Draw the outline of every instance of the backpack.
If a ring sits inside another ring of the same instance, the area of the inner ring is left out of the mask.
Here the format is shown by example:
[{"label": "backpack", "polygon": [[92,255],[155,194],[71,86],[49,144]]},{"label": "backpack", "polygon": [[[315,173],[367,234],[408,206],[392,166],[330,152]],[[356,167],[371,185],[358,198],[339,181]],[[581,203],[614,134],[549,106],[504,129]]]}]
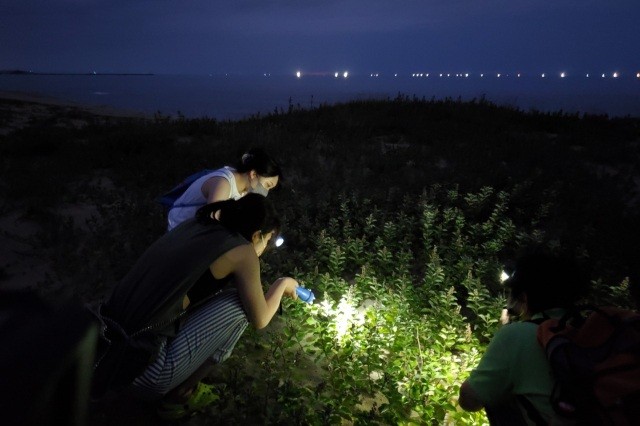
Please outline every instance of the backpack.
[{"label": "backpack", "polygon": [[[537,332],[538,341],[544,349],[556,381],[551,397],[551,403],[555,411],[561,418],[572,420],[581,425],[640,425],[640,314],[634,311],[611,307],[592,307],[576,310],[560,319],[547,319],[540,322]],[[540,419],[539,413],[537,419],[529,413],[538,424]]]},{"label": "backpack", "polygon": [[189,207],[202,205],[202,203],[188,203],[176,205],[175,203],[177,199],[181,197],[191,184],[201,177],[214,172],[214,169],[204,169],[189,176],[169,191],[157,198],[157,202],[170,210],[175,207]]}]

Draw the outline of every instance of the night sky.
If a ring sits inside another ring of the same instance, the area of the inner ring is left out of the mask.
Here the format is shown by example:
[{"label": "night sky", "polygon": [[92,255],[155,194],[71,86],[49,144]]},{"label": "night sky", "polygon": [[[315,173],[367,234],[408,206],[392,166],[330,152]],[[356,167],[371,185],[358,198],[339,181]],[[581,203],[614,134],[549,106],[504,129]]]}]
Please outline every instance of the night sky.
[{"label": "night sky", "polygon": [[250,0],[213,1],[209,0],[7,0],[0,5],[0,70],[19,69],[41,72],[149,72],[163,74],[255,73],[290,74],[299,69],[305,72],[329,72],[348,69],[351,74],[433,72],[514,72],[537,73],[544,71],[637,73],[640,69],[640,0]]}]

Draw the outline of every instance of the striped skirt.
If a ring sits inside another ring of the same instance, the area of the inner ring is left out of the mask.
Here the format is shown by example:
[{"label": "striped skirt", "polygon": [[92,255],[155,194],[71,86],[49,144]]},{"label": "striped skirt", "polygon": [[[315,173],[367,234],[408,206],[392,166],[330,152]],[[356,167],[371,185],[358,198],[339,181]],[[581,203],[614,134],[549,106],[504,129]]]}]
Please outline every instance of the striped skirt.
[{"label": "striped skirt", "polygon": [[135,379],[133,383],[136,393],[143,397],[153,399],[161,397],[182,383],[189,377],[208,359],[215,363],[220,363],[229,357],[235,345],[248,325],[248,321],[238,294],[235,289],[220,293],[210,301],[199,307],[185,319],[176,336],[163,343],[157,358],[147,368],[144,373]]}]

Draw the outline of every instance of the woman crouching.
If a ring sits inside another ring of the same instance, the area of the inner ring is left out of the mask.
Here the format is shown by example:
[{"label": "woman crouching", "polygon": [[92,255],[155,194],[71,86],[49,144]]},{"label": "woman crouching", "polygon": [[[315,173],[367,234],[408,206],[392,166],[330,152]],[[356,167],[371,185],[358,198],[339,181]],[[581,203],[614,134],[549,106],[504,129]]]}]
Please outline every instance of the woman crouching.
[{"label": "woman crouching", "polygon": [[161,399],[160,416],[166,419],[178,419],[202,408],[217,398],[210,386],[200,382],[214,365],[227,359],[248,324],[260,329],[267,325],[277,311],[283,295],[296,299],[297,281],[289,277],[277,279],[264,294],[260,279],[260,267],[258,259],[280,227],[278,218],[264,196],[250,194],[238,200],[226,200],[203,206],[194,218],[183,223],[151,245],[117,286],[99,312],[103,326],[93,384],[94,395],[103,395],[107,391],[128,388],[143,396]]}]

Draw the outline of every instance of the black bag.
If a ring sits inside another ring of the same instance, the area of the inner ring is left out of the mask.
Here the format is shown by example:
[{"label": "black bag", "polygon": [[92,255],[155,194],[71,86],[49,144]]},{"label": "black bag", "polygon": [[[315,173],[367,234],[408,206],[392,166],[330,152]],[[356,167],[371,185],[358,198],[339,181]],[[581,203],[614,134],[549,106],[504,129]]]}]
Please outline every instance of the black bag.
[{"label": "black bag", "polygon": [[98,340],[92,383],[91,392],[93,398],[100,398],[110,391],[119,392],[131,384],[135,378],[141,375],[147,367],[157,356],[162,340],[159,336],[147,332],[133,337],[129,336],[107,317],[96,314],[102,324]]}]

